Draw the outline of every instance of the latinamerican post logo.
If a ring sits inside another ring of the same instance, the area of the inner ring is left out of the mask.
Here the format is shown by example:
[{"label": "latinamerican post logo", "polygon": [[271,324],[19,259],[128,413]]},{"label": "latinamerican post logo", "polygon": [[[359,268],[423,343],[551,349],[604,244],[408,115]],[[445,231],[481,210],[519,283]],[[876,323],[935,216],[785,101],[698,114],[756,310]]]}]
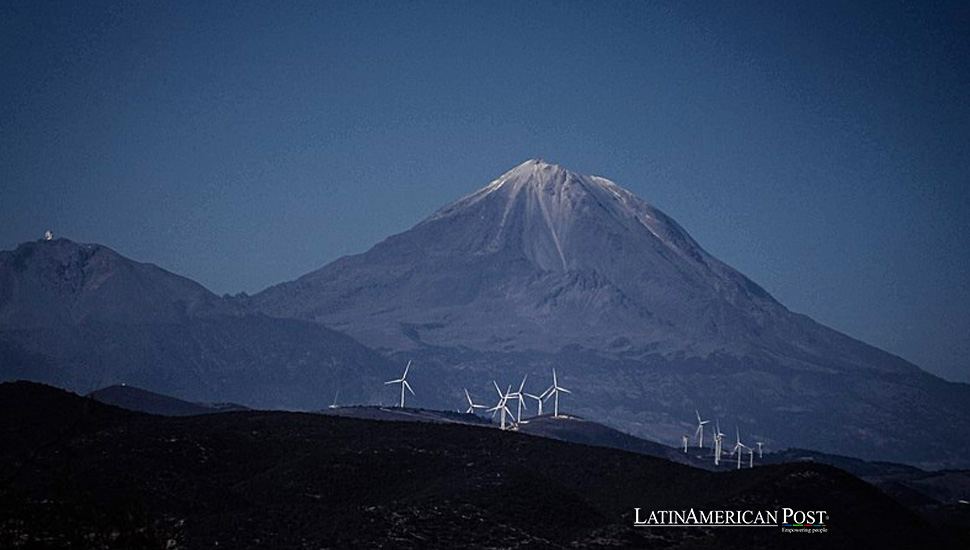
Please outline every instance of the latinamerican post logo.
[{"label": "latinamerican post logo", "polygon": [[634,527],[674,528],[695,527],[726,527],[779,528],[786,533],[827,533],[828,512],[824,510],[798,510],[790,508],[782,508],[778,510],[696,510],[692,508],[685,510],[660,510],[646,511],[640,508],[634,508]]}]

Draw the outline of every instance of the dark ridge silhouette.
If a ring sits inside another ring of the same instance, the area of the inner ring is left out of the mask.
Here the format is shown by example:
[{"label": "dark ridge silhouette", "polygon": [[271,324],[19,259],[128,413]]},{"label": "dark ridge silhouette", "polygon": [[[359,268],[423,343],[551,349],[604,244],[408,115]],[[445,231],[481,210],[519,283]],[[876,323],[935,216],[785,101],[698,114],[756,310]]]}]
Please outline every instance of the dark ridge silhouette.
[{"label": "dark ridge silhouette", "polygon": [[100,402],[129,410],[164,416],[187,416],[248,409],[241,405],[229,403],[215,404],[195,403],[126,385],[115,385],[91,392],[88,396]]},{"label": "dark ridge silhouette", "polygon": [[[34,383],[0,384],[0,418],[4,445],[1,454],[0,547],[145,548],[391,548],[402,549],[471,548],[780,548],[957,548],[958,540],[913,514],[871,486],[838,469],[818,464],[789,464],[723,473],[709,472],[642,455],[461,424],[375,421],[302,413],[248,411],[184,417],[164,417],[132,413]],[[774,509],[782,506],[829,511],[828,533],[810,535],[784,534],[779,528],[666,529],[633,527],[634,509]],[[57,437],[38,437],[38,432],[48,430]]]}]

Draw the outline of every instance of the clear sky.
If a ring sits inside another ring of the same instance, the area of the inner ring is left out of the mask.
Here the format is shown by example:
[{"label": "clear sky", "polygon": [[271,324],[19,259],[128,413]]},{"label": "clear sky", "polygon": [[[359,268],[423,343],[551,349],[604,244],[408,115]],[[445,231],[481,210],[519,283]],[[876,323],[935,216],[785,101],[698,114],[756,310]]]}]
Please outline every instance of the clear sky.
[{"label": "clear sky", "polygon": [[52,228],[58,236],[105,245],[199,281],[217,293],[254,292],[368,247],[415,224],[439,207],[477,188],[526,158],[538,156],[572,170],[608,177],[664,210],[682,224],[706,249],[761,284],[789,308],[904,357],[948,379],[970,382],[970,2],[614,2],[45,2],[0,0],[0,248],[9,249]]}]

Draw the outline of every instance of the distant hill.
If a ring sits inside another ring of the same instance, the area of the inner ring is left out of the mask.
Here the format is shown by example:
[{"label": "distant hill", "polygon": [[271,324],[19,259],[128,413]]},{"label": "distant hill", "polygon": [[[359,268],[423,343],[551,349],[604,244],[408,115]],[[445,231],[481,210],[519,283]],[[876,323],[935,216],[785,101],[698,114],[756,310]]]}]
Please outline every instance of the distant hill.
[{"label": "distant hill", "polygon": [[245,311],[232,301],[218,297],[196,283],[150,264],[135,262],[104,246],[61,239],[24,243],[15,250],[0,252],[0,380],[34,380],[85,393],[107,386],[125,384],[195,402],[238,402],[250,407],[310,409],[325,407],[336,390],[358,402],[368,402],[392,370],[384,358],[344,335],[317,324],[302,321],[277,319]]},{"label": "distant hill", "polygon": [[220,404],[195,403],[126,385],[115,385],[91,392],[88,396],[100,402],[129,410],[165,416],[185,416],[242,410],[248,410],[244,406],[230,403]]},{"label": "distant hill", "polygon": [[[960,540],[911,513],[869,485],[840,470],[819,464],[795,464],[713,473],[646,456],[461,424],[383,422],[299,413],[261,412],[172,417],[136,414],[32,383],[0,384],[0,493],[0,547],[147,548],[315,548],[476,549],[520,547],[534,549],[591,548],[876,548],[880,549],[957,548]],[[786,534],[776,527],[753,529],[633,528],[634,507],[650,510],[732,510],[782,507],[828,511],[827,534]],[[38,427],[57,434],[37,439]]]}]

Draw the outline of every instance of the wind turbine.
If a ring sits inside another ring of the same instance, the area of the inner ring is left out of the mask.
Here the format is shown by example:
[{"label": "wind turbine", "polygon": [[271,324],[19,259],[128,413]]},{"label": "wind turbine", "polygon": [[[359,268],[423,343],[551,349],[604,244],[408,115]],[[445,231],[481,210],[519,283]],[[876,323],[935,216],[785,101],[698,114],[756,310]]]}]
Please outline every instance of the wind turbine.
[{"label": "wind turbine", "polygon": [[512,415],[511,411],[507,408],[506,404],[511,391],[511,384],[507,391],[503,394],[495,381],[492,381],[500,398],[498,404],[494,407],[490,408],[485,412],[493,412],[492,417],[493,419],[496,413],[500,413],[501,425],[502,430],[506,429],[506,415],[511,417]]},{"label": "wind turbine", "polygon": [[528,393],[523,394],[527,397],[533,398],[537,401],[538,411],[536,416],[542,416],[543,401],[541,396]]},{"label": "wind turbine", "polygon": [[685,433],[682,437],[684,449],[684,452],[687,453],[688,451],[688,446],[689,436]]},{"label": "wind turbine", "polygon": [[720,432],[719,423],[719,419],[716,423],[716,427],[714,435],[715,443],[714,462],[715,466],[719,465],[722,453],[722,442],[724,434]]},{"label": "wind turbine", "polygon": [[516,421],[517,423],[521,422],[521,413],[524,406],[527,410],[525,403],[523,391],[524,387],[527,378],[527,374],[523,379],[517,392],[512,393],[507,396],[511,399],[516,399],[518,402]]},{"label": "wind turbine", "polygon": [[739,428],[736,428],[736,433],[737,441],[732,454],[737,453],[737,469],[741,469],[741,457],[743,449],[747,449],[750,450],[750,448],[745,445],[741,442],[739,432]]},{"label": "wind turbine", "polygon": [[412,361],[409,360],[406,366],[406,368],[401,378],[385,382],[385,385],[400,383],[401,387],[400,407],[404,409],[405,401],[405,388],[413,394],[411,395],[415,395],[411,387],[406,380],[406,376]]},{"label": "wind turbine", "polygon": [[555,396],[554,403],[554,417],[559,417],[558,412],[559,392],[571,393],[571,391],[559,386],[555,369],[553,369],[553,376],[554,382],[541,396],[543,400],[547,400],[551,397]]},{"label": "wind turbine", "polygon": [[468,408],[465,412],[466,414],[473,413],[475,409],[484,409],[488,408],[484,405],[475,404],[470,396],[469,392],[464,388],[464,392],[468,403]]},{"label": "wind turbine", "polygon": [[703,448],[703,433],[704,429],[703,426],[710,422],[707,420],[702,420],[699,412],[695,408],[695,413],[697,417],[698,423],[697,428],[695,432],[695,437],[698,441],[698,448]]},{"label": "wind turbine", "polygon": [[764,443],[762,442],[756,442],[757,448],[758,446],[759,456],[759,460],[764,458],[763,457],[763,447]]}]

